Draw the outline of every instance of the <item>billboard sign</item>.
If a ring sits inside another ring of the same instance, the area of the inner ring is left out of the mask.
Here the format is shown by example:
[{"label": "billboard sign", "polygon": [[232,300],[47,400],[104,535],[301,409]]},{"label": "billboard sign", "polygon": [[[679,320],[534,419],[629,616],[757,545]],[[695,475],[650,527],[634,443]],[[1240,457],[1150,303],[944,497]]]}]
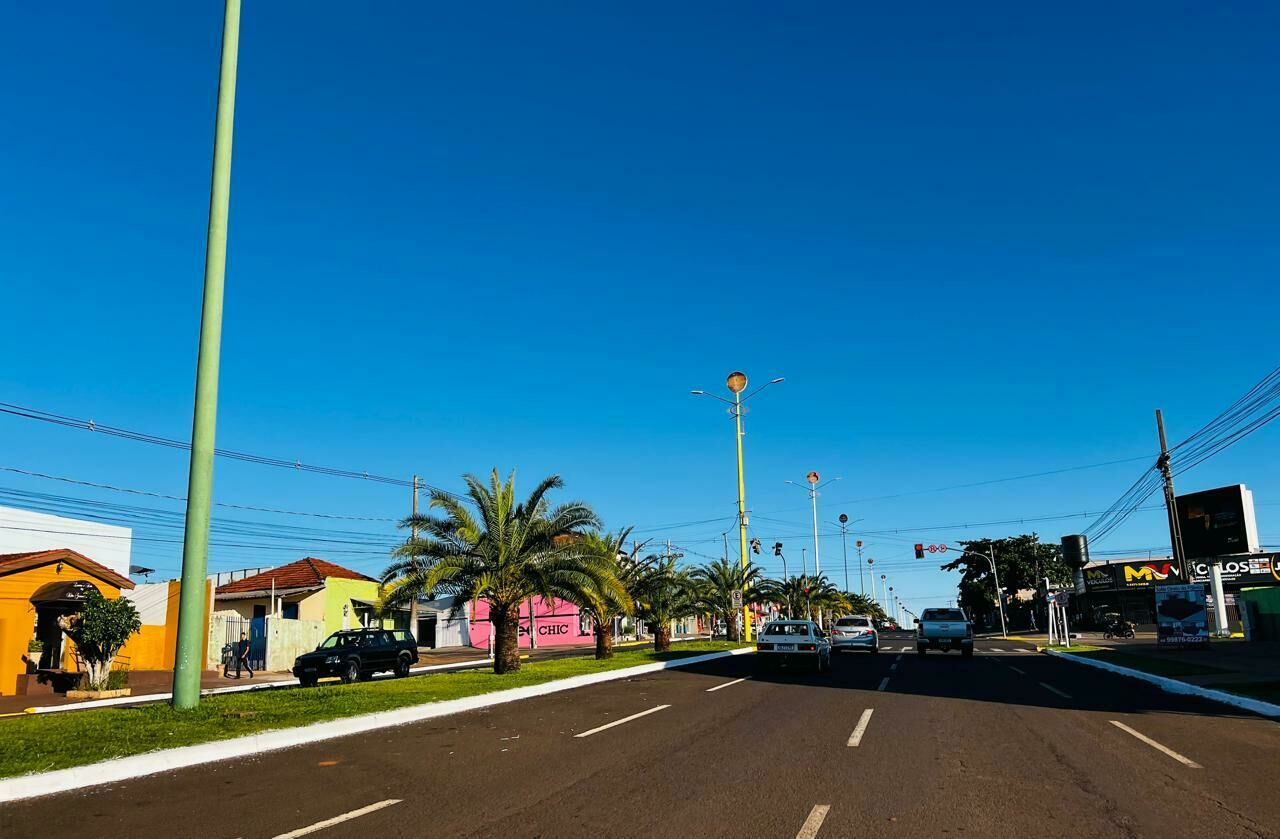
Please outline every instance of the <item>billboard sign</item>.
[{"label": "billboard sign", "polygon": [[1209,639],[1205,589],[1204,584],[1174,584],[1157,586],[1155,592],[1158,640],[1158,645],[1198,645],[1207,643]]},{"label": "billboard sign", "polygon": [[1090,567],[1083,569],[1083,575],[1086,591],[1090,592],[1114,590],[1116,588],[1115,577],[1112,566],[1100,566]]},{"label": "billboard sign", "polygon": [[1188,558],[1204,558],[1239,554],[1258,553],[1260,549],[1252,493],[1242,484],[1229,486],[1178,496],[1175,501],[1184,549]]},{"label": "billboard sign", "polygon": [[[1216,558],[1224,584],[1257,585],[1273,585],[1280,581],[1280,554],[1254,554],[1243,556],[1229,556]],[[1204,559],[1190,560],[1192,582],[1208,582],[1212,560]]]},{"label": "billboard sign", "polygon": [[1120,563],[1115,566],[1118,586],[1123,589],[1150,587],[1166,583],[1181,582],[1177,566],[1171,559],[1154,560]]}]

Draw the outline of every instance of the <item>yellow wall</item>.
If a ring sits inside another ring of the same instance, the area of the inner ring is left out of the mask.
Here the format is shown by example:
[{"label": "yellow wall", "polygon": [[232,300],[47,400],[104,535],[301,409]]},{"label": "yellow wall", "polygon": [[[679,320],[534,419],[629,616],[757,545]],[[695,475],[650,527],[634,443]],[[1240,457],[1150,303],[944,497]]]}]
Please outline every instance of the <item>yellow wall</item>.
[{"label": "yellow wall", "polygon": [[27,644],[33,638],[36,616],[35,607],[29,600],[39,589],[48,584],[82,581],[93,585],[105,596],[113,599],[119,597],[119,589],[82,572],[67,563],[63,563],[61,574],[57,570],[58,563],[54,561],[46,565],[0,576],[0,695],[12,695],[16,692],[18,676],[26,673]]},{"label": "yellow wall", "polygon": [[311,594],[299,601],[299,612],[298,619],[303,620],[312,620],[321,621],[325,620],[326,594],[321,590]]},{"label": "yellow wall", "polygon": [[[129,669],[134,670],[164,670],[174,668],[181,582],[169,581],[166,601],[166,619],[163,625],[143,625],[141,631],[130,639],[122,649],[120,654],[129,658]],[[205,649],[201,655],[207,655],[208,637],[208,606],[206,606],[205,631],[202,632]],[[211,596],[211,584],[206,584],[206,604]]]}]

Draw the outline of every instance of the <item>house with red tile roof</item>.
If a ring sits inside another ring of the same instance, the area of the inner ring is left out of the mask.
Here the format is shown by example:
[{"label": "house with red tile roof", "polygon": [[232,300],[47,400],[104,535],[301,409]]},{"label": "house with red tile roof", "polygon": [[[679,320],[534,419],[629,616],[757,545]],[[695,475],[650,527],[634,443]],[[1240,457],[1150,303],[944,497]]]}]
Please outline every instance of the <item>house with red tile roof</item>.
[{"label": "house with red tile roof", "polygon": [[345,628],[378,624],[376,613],[380,590],[380,583],[372,577],[319,558],[305,557],[294,562],[218,586],[215,590],[215,615],[258,621],[274,615],[280,618],[322,622],[326,633]]}]

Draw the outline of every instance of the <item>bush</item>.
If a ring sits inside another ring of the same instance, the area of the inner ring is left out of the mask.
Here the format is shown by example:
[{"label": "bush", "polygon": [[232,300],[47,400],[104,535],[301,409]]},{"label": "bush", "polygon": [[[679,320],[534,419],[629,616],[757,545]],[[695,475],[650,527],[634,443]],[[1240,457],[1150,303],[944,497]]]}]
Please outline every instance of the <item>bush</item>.
[{"label": "bush", "polygon": [[129,637],[141,629],[141,619],[133,603],[124,598],[108,599],[95,590],[86,597],[83,612],[58,619],[59,628],[75,643],[87,671],[83,677],[89,690],[106,690],[111,678],[113,661]]},{"label": "bush", "polygon": [[44,645],[42,641],[38,639],[33,639],[28,642],[27,653],[42,653],[44,649]]}]

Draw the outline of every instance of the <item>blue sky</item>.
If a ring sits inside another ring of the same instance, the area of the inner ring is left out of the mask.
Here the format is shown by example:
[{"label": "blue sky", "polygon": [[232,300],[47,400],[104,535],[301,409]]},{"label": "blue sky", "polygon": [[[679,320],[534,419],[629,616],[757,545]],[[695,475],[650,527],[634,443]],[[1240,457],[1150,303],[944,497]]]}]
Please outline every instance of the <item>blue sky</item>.
[{"label": "blue sky", "polygon": [[[732,434],[722,407],[687,391],[719,388],[730,369],[788,380],[758,397],[747,423],[748,492],[755,536],[785,541],[794,566],[808,526],[807,498],[784,482],[814,470],[839,478],[820,498],[824,522],[843,511],[877,534],[863,537],[898,589],[921,603],[951,595],[954,579],[911,557],[911,542],[1002,535],[1033,529],[1007,525],[923,531],[923,527],[1103,510],[1146,466],[1129,463],[961,490],[886,496],[1153,454],[1153,408],[1164,407],[1173,439],[1185,438],[1275,365],[1280,174],[1277,165],[1280,12],[1257,4],[1086,4],[1068,9],[927,4],[896,12],[833,4],[657,3],[629,9],[589,3],[460,6],[246,3],[242,26],[218,442],[229,448],[458,486],[461,472],[517,469],[525,482],[556,471],[612,525],[637,524],[645,537],[676,540],[691,561],[718,554],[735,509]],[[76,8],[34,2],[11,7],[0,43],[9,81],[0,92],[7,123],[0,192],[0,400],[177,438],[189,435],[221,16],[219,2]],[[0,415],[0,465],[177,495],[186,491],[184,454]],[[222,502],[381,518],[401,516],[409,499],[402,489],[219,461],[214,494]],[[1182,478],[1179,490],[1245,482],[1255,490],[1264,542],[1280,543],[1277,429],[1270,427]],[[278,563],[310,551],[371,572],[382,567],[387,523],[345,524],[379,534],[346,556],[304,538],[261,551],[250,537],[212,551],[212,568]],[[0,487],[176,510],[181,506],[0,472]],[[1166,542],[1160,513],[1140,513],[1096,550],[1157,548]],[[153,525],[136,558],[169,574],[178,570],[177,530]],[[322,520],[237,512],[235,519],[331,528]],[[1083,528],[1088,517],[1038,524],[1047,540]],[[839,538],[825,539],[824,569],[840,555]]]}]

